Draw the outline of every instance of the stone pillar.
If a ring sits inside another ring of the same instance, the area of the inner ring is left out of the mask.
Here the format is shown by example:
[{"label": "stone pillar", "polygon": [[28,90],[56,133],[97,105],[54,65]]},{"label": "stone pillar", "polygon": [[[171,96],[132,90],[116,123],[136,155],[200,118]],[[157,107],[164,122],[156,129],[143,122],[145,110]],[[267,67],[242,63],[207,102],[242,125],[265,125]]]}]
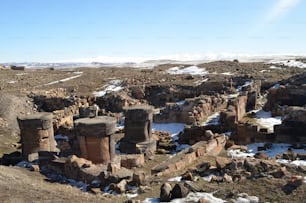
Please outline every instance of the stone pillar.
[{"label": "stone pillar", "polygon": [[23,155],[27,155],[33,153],[41,151],[58,152],[58,150],[56,147],[56,142],[54,138],[54,133],[52,121],[53,119],[53,113],[48,113],[42,112],[17,118],[20,129],[20,133],[22,146],[22,151]]},{"label": "stone pillar", "polygon": [[111,135],[115,134],[116,126],[116,119],[112,117],[100,116],[101,117],[89,118],[83,118],[75,120],[75,130],[78,140],[81,152],[81,157],[90,160],[95,163],[101,163],[106,164],[110,162],[114,155],[114,145],[111,141]]},{"label": "stone pillar", "polygon": [[156,142],[152,138],[152,131],[151,133],[153,118],[153,107],[146,105],[147,106],[141,105],[137,106],[126,108],[125,117],[125,134],[124,138],[120,141],[120,151],[127,153],[149,153],[149,152],[153,153],[156,149]]}]

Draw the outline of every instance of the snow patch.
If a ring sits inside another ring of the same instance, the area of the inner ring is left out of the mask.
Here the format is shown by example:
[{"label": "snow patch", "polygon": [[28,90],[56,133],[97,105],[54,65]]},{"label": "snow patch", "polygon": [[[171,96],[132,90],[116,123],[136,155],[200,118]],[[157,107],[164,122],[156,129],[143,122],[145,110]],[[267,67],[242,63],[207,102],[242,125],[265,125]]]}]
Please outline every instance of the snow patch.
[{"label": "snow patch", "polygon": [[272,65],[274,66],[270,66],[269,69],[273,69],[280,70],[283,68],[279,67]]},{"label": "snow patch", "polygon": [[182,74],[199,75],[203,75],[201,76],[208,74],[208,73],[204,68],[200,68],[197,66],[190,66],[185,68],[179,67],[174,67],[167,70],[167,73],[172,74]]},{"label": "snow patch", "polygon": [[233,73],[229,72],[225,72],[220,74],[225,75],[229,76],[234,75]]},{"label": "snow patch", "polygon": [[122,81],[120,80],[113,80],[111,81],[110,81],[108,85],[103,86],[103,90],[99,91],[94,91],[93,94],[97,97],[101,97],[105,95],[106,93],[110,92],[114,92],[122,90],[124,88],[121,85]]},{"label": "snow patch", "polygon": [[168,181],[173,182],[180,182],[182,180],[182,176],[179,176],[175,177],[168,179]]},{"label": "snow patch", "polygon": [[274,125],[280,125],[282,122],[282,117],[278,116],[276,117],[272,117],[271,112],[267,112],[263,110],[260,110],[256,112],[256,122],[261,126],[268,129],[269,132],[273,132],[274,130]]},{"label": "snow patch", "polygon": [[217,112],[208,117],[206,121],[202,123],[202,126],[215,125],[219,125],[220,123],[220,112]]},{"label": "snow patch", "polygon": [[55,81],[45,84],[42,86],[46,86],[55,84],[68,81],[74,79],[75,79],[82,76],[82,74],[80,74],[78,75],[72,76],[67,78]]},{"label": "snow patch", "polygon": [[[180,203],[191,202],[195,202],[199,201],[199,199],[203,198],[207,200],[208,200],[208,202],[218,203],[222,203],[227,202],[219,198],[214,197],[212,193],[197,192],[195,193],[191,192],[184,198],[174,199],[169,202],[174,203]],[[160,203],[159,198],[147,198],[142,202],[145,203]]]},{"label": "snow patch", "polygon": [[277,65],[281,65],[289,67],[304,68],[306,68],[306,64],[300,61],[292,60],[285,60],[281,61],[272,61],[269,63]]}]

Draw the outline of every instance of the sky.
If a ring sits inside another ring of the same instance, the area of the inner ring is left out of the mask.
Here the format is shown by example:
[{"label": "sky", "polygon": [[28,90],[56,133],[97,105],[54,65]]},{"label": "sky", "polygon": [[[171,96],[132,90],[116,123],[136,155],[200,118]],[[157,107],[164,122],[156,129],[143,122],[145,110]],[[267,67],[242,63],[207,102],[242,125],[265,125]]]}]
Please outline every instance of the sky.
[{"label": "sky", "polygon": [[0,36],[0,62],[39,62],[98,61],[103,62],[114,60],[136,60],[160,58],[181,59],[190,59],[219,54],[253,54],[257,55],[274,54],[306,54],[306,19],[305,15],[306,7],[306,1],[302,0],[167,0],[45,0],[12,0],[6,1],[2,0],[0,4],[1,11],[0,22],[1,31]]}]

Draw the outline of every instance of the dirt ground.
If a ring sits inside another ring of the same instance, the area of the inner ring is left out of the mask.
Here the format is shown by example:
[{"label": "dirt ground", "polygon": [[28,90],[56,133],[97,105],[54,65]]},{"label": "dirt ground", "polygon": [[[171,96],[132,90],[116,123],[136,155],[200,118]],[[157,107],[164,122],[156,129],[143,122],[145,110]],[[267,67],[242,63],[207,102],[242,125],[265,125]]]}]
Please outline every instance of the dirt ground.
[{"label": "dirt ground", "polygon": [[[174,64],[157,65],[154,69],[145,69],[106,67],[100,68],[58,69],[27,69],[24,71],[4,70],[0,70],[0,156],[20,149],[18,143],[19,140],[18,129],[11,126],[16,126],[16,122],[15,118],[20,115],[35,111],[35,107],[32,102],[27,96],[31,91],[40,90],[47,91],[54,88],[66,88],[67,94],[78,95],[92,95],[93,91],[99,90],[110,81],[115,79],[122,80],[124,86],[155,84],[164,85],[170,84],[187,85],[192,85],[197,81],[203,79],[202,76],[171,75],[166,73],[167,69],[180,65]],[[82,192],[78,189],[68,185],[46,182],[46,177],[38,173],[21,168],[13,167],[0,166],[0,202],[107,202],[123,202],[127,197],[111,197],[100,195],[95,195]],[[215,196],[225,199],[230,200],[230,195],[245,192],[259,197],[261,202],[302,202],[306,197],[306,184],[304,184],[292,193],[287,196],[281,189],[285,182],[282,180],[263,178],[261,179],[251,180],[228,184],[224,183],[219,184],[215,183],[209,184],[203,181],[196,182],[201,191],[208,192],[216,192]],[[222,81],[228,80],[232,77],[246,77],[254,79],[262,79],[272,84],[278,81],[289,78],[290,76],[304,72],[305,70],[297,68],[269,69],[269,65],[262,63],[238,63],[232,62],[221,61],[197,65],[207,70],[210,74],[206,76],[209,80]],[[166,177],[162,179],[153,178],[148,182],[153,189],[144,194],[142,194],[136,198],[142,200],[147,197],[158,197],[160,185],[166,180]],[[166,158],[165,156],[156,156],[154,160],[149,160],[144,168],[139,169],[149,173],[151,168]],[[57,81],[79,75],[81,75],[71,80],[48,84]],[[234,75],[219,74],[228,72]]]}]

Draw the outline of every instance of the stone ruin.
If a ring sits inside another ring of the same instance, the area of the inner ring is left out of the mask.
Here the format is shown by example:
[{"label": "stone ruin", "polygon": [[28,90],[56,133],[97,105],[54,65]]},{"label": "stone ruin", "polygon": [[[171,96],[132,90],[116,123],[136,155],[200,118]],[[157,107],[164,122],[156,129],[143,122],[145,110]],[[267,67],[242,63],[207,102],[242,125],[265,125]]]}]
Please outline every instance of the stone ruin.
[{"label": "stone ruin", "polygon": [[81,157],[82,157],[91,161],[94,163],[101,163],[106,164],[110,162],[114,158],[115,154],[114,143],[112,145],[112,136],[116,130],[116,119],[111,117],[101,116],[100,117],[90,118],[83,118],[75,120],[75,132],[77,136],[78,141],[81,152]]},{"label": "stone ruin", "polygon": [[42,112],[44,113],[37,113],[29,115],[22,117],[18,117],[18,123],[20,128],[20,132],[22,147],[22,153],[24,156],[41,151],[58,152],[58,150],[56,147],[56,142],[54,138],[54,133],[52,121],[53,121],[53,117],[52,113],[48,113]]},{"label": "stone ruin", "polygon": [[153,154],[156,149],[156,141],[152,139],[152,133],[153,111],[153,107],[146,105],[138,105],[131,107],[127,108],[125,112],[125,133],[124,137],[120,142],[120,151],[124,153],[133,154],[145,153],[146,154]]}]

